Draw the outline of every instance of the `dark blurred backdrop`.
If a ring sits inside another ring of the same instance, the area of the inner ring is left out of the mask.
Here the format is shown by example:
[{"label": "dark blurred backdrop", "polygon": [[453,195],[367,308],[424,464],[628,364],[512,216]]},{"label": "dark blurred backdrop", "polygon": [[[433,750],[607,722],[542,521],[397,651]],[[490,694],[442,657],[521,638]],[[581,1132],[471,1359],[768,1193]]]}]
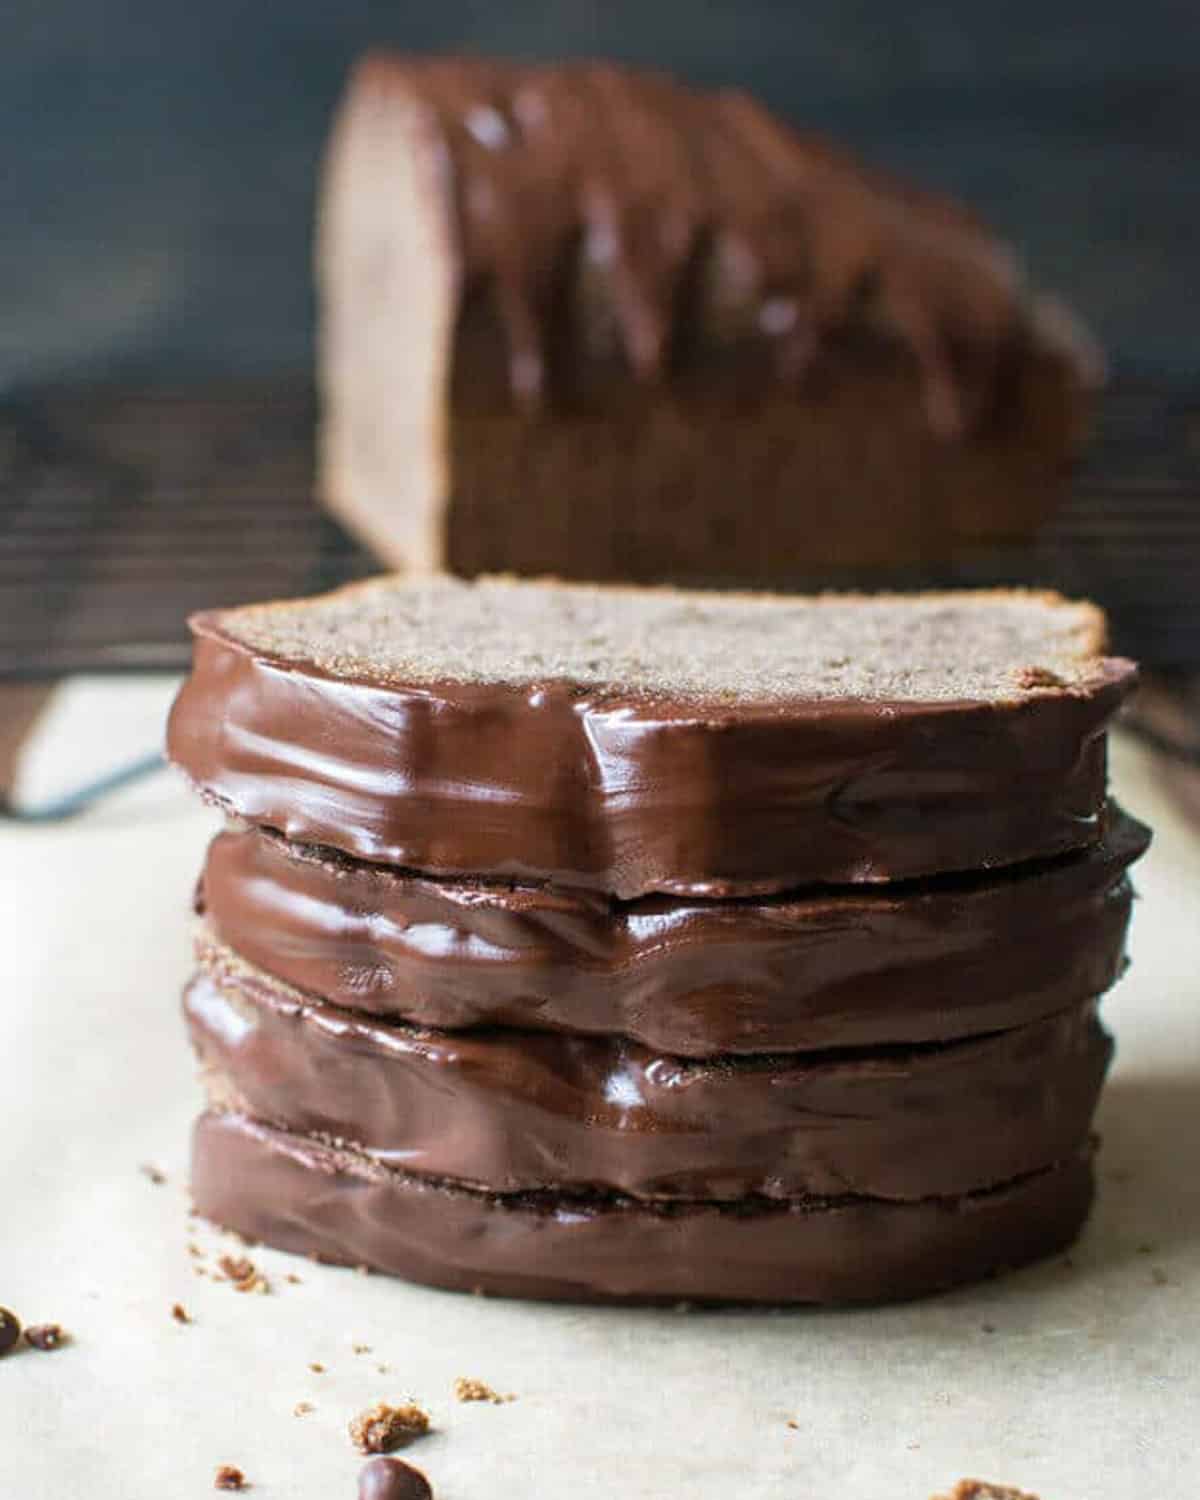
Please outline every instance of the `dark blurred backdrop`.
[{"label": "dark blurred backdrop", "polygon": [[698,3],[694,0],[436,0],[5,0],[0,10],[0,269],[5,305],[0,324],[0,390],[49,381],[258,374],[307,367],[313,330],[308,257],[314,175],[326,126],[349,61],[370,42],[526,55],[599,54],[666,66],[700,82],[747,84],[794,121],[831,130],[875,160],[967,197],[1020,246],[1038,281],[1065,294],[1128,366],[1187,376],[1200,349],[1200,299],[1194,286],[1200,237],[1200,4],[1195,0],[959,0]]}]

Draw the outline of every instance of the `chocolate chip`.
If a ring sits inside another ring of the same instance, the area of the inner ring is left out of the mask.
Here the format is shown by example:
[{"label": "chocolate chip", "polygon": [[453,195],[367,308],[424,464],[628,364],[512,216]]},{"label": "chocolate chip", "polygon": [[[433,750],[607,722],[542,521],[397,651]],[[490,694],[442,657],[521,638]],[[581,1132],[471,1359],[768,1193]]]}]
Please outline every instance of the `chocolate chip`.
[{"label": "chocolate chip", "polygon": [[358,1500],[432,1500],[432,1490],[424,1474],[403,1461],[386,1457],[373,1459],[361,1470],[358,1483]]},{"label": "chocolate chip", "polygon": [[66,1342],[67,1336],[59,1324],[34,1325],[26,1328],[24,1336],[26,1341],[31,1347],[44,1352],[56,1350]]},{"label": "chocolate chip", "polygon": [[0,1357],[8,1353],[16,1346],[20,1339],[21,1333],[21,1325],[19,1319],[6,1308],[0,1307]]}]

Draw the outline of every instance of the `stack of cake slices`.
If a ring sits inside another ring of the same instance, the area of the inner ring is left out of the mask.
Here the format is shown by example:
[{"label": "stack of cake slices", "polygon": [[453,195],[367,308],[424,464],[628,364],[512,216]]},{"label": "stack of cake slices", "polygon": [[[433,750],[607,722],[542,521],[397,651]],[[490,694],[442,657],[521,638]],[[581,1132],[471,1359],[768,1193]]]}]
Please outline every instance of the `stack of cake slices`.
[{"label": "stack of cake slices", "polygon": [[198,969],[184,1003],[210,1100],[195,1133],[192,1189],[200,1212],[261,1242],[451,1288],[535,1297],[827,1302],[912,1297],[1062,1249],[1083,1225],[1092,1194],[1092,1117],[1112,1050],[1095,1005],[1121,972],[1131,897],[1127,868],[1147,846],[1146,830],[1105,801],[1106,726],[1135,680],[1131,663],[1103,656],[1104,619],[1092,606],[1027,592],[786,598],[434,578],[380,580],[322,597],[198,616],[194,666],[171,715],[169,750],[203,795],[232,815],[211,846],[199,889]]}]

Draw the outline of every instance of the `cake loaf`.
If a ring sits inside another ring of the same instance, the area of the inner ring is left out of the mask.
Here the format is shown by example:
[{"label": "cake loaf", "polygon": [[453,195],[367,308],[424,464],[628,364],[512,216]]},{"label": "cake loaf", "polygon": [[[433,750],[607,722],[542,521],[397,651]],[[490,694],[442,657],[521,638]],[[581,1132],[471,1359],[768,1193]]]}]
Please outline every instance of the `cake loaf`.
[{"label": "cake loaf", "polygon": [[694,91],[663,76],[605,64],[528,65],[479,59],[417,59],[379,53],[355,69],[330,144],[318,215],[321,495],[386,561],[405,570],[546,572],[569,578],[799,586],[815,578],[859,581],[866,570],[919,568],[1028,537],[1053,505],[1086,426],[1100,361],[1057,304],[1028,293],[1009,253],[963,206],[873,171],[821,139],[792,131],[743,93]]},{"label": "cake loaf", "polygon": [[364,859],[442,875],[587,887],[630,899],[651,891],[717,897],[989,869],[1089,847],[1101,839],[1105,822],[1105,727],[1136,679],[1132,663],[1104,657],[1104,618],[1096,608],[1047,594],[1002,592],[802,598],[434,578],[380,579],[315,599],[253,606],[194,617],[195,665],[171,712],[168,750],[206,796],[251,822]]}]

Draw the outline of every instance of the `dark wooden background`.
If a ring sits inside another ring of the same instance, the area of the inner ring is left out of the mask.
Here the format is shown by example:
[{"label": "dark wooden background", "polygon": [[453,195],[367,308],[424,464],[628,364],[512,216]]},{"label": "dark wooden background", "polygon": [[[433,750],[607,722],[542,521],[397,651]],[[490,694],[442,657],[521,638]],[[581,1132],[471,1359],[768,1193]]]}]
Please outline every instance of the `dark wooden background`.
[{"label": "dark wooden background", "polygon": [[875,159],[966,195],[1019,244],[1039,279],[1068,295],[1127,364],[1191,375],[1200,346],[1200,298],[1195,287],[1200,236],[1200,6],[1196,0],[741,0],[387,0],[4,0],[0,8],[0,392],[33,383],[252,375],[307,367],[311,335],[308,247],[314,173],[324,131],[347,64],[366,44],[385,39],[413,49],[470,49],[526,55],[603,54],[667,66],[701,81],[748,84],[793,120],[833,130]]}]

